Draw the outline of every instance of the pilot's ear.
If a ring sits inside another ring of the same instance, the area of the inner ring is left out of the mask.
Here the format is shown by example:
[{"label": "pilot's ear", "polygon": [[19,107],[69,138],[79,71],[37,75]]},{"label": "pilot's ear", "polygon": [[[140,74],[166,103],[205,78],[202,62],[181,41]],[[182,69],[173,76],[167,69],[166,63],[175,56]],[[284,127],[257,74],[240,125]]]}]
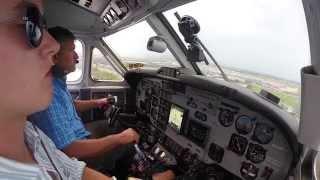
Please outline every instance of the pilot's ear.
[{"label": "pilot's ear", "polygon": [[57,64],[58,60],[58,54],[55,54],[53,57],[53,63],[56,64]]}]

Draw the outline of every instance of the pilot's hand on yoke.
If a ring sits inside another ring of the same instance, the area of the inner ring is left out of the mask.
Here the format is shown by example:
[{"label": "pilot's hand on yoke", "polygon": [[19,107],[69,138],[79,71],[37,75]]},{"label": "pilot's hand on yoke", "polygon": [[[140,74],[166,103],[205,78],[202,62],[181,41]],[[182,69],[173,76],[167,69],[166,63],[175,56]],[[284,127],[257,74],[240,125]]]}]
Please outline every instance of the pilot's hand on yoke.
[{"label": "pilot's hand on yoke", "polygon": [[131,128],[129,128],[123,131],[119,134],[120,139],[118,140],[122,143],[120,144],[123,144],[138,143],[139,141],[140,136],[136,131]]},{"label": "pilot's hand on yoke", "polygon": [[98,108],[103,110],[107,110],[109,107],[115,103],[115,101],[113,97],[109,97],[107,98],[96,99],[95,101],[97,109]]}]

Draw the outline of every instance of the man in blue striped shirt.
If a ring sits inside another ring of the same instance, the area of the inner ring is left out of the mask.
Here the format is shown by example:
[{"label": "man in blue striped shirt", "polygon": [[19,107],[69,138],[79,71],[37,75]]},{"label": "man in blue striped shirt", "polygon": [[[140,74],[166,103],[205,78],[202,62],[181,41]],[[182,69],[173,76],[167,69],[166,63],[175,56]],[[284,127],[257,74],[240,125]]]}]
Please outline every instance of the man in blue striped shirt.
[{"label": "man in blue striped shirt", "polygon": [[54,74],[53,83],[53,99],[47,110],[42,111],[34,114],[29,117],[35,124],[51,138],[58,148],[65,152],[68,155],[72,157],[85,158],[96,157],[112,150],[122,145],[138,142],[140,136],[132,129],[128,129],[121,133],[97,139],[87,139],[90,134],[85,128],[80,118],[77,113],[77,109],[79,112],[100,107],[107,103],[107,99],[73,101],[72,97],[67,88],[66,79],[66,75],[75,70],[75,66],[78,61],[78,56],[75,50],[74,40],[75,40],[73,33],[66,29],[61,27],[55,27],[48,30],[51,35],[60,43],[61,47],[60,51],[55,55],[54,62],[55,64],[53,74]]}]

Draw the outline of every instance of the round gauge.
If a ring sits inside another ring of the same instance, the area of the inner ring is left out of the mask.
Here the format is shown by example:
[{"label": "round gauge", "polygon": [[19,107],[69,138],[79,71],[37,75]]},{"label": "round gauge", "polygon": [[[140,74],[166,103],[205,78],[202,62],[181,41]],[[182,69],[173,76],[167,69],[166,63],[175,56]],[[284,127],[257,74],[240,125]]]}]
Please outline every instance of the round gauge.
[{"label": "round gauge", "polygon": [[245,115],[242,115],[241,117],[240,115],[236,121],[236,127],[237,131],[241,134],[247,134],[251,132],[253,128],[255,119]]},{"label": "round gauge", "polygon": [[221,108],[220,110],[219,117],[219,121],[224,127],[228,127],[232,125],[234,121],[234,112],[230,111],[232,110],[226,109]]},{"label": "round gauge", "polygon": [[246,158],[252,162],[255,163],[259,163],[265,160],[266,156],[266,150],[261,146],[257,144],[253,144],[251,143],[250,142],[249,147],[247,151]]},{"label": "round gauge", "polygon": [[214,143],[211,143],[209,150],[208,155],[211,159],[219,163],[221,163],[224,155],[224,148],[223,148],[218,145]]},{"label": "round gauge", "polygon": [[274,128],[268,125],[269,124],[261,123],[257,123],[252,139],[262,144],[268,144],[273,138]]},{"label": "round gauge", "polygon": [[236,134],[232,134],[231,138],[229,142],[228,148],[235,153],[239,155],[243,155],[246,149],[248,144],[248,140],[244,137],[240,136]]},{"label": "round gauge", "polygon": [[258,175],[259,169],[259,168],[248,162],[242,162],[242,165],[240,171],[241,175],[244,179],[251,180],[256,179]]}]

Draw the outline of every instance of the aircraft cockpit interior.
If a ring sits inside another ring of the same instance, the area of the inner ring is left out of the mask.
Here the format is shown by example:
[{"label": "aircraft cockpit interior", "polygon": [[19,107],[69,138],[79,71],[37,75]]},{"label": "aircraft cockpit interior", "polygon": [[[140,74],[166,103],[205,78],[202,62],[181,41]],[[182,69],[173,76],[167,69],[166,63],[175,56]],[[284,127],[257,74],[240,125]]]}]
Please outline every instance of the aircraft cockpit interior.
[{"label": "aircraft cockpit interior", "polygon": [[[72,97],[85,100],[111,96],[117,100],[108,111],[94,110],[81,113],[81,117],[88,129],[97,137],[128,128],[134,128],[140,135],[140,141],[137,147],[143,165],[146,170],[151,163],[161,162],[173,169],[177,179],[254,180],[310,179],[315,177],[316,157],[308,155],[303,144],[299,139],[299,117],[287,112],[281,105],[279,96],[262,88],[260,92],[254,92],[234,81],[215,59],[206,46],[206,40],[200,37],[199,32],[206,28],[201,21],[197,21],[196,14],[184,14],[170,10],[189,4],[191,8],[194,0],[54,0],[45,3],[46,15],[49,27],[58,26],[69,28],[76,36],[81,61],[75,73],[76,78],[67,82]],[[202,67],[208,64],[217,67],[216,73],[221,75],[216,78],[206,76],[206,72]],[[316,7],[307,4],[318,4],[317,11],[320,7],[320,4],[312,0],[305,0],[304,5],[306,9]],[[142,53],[140,49],[153,54],[144,56],[130,56],[134,52]],[[137,31],[148,34],[141,43]],[[148,172],[134,174],[141,178]],[[256,80],[263,83],[270,77]],[[168,10],[172,15],[170,20],[167,15]],[[305,11],[307,17],[308,12],[314,12],[310,9]],[[217,60],[223,64],[223,59]],[[199,66],[199,61],[204,65]],[[144,58],[150,60],[145,62]]]}]

